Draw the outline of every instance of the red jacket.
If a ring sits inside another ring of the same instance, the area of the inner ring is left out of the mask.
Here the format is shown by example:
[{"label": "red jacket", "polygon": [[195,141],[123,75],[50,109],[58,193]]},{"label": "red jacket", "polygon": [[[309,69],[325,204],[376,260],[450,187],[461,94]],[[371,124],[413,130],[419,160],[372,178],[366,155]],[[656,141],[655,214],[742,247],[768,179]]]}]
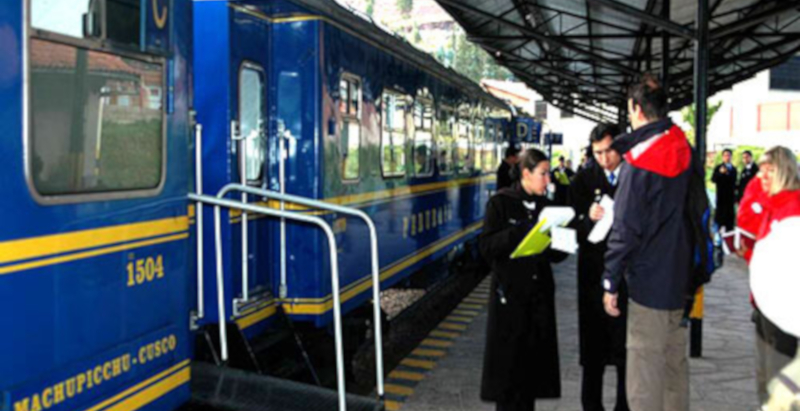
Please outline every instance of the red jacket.
[{"label": "red jacket", "polygon": [[[770,199],[762,189],[760,177],[754,177],[746,187],[740,202],[737,217],[737,227],[754,235],[758,235],[762,225],[762,221],[765,215],[764,210],[764,204]],[[751,246],[745,253],[744,258],[749,263],[752,257],[753,249]]]}]

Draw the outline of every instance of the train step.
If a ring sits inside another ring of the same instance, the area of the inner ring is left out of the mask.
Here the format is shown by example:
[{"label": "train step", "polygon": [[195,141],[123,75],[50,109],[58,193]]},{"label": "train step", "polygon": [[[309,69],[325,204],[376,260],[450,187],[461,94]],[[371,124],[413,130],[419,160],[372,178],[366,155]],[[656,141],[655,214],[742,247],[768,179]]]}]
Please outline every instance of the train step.
[{"label": "train step", "polygon": [[[194,411],[271,411],[275,410],[288,411],[329,411],[338,409],[337,391],[315,386],[234,369],[201,362],[192,363],[192,399],[186,409]],[[347,394],[347,411],[382,411],[384,406],[376,399]]]}]

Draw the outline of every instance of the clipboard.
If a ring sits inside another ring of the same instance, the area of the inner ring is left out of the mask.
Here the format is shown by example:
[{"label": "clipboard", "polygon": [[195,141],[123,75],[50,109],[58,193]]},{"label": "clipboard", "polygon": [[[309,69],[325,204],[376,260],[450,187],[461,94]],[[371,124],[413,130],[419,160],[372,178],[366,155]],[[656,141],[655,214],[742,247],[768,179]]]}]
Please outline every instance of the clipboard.
[{"label": "clipboard", "polygon": [[542,231],[542,229],[546,223],[546,219],[541,219],[534,228],[529,231],[529,232],[512,253],[510,257],[512,259],[520,258],[540,254],[545,251],[551,242],[551,237],[545,233],[548,231]]},{"label": "clipboard", "polygon": [[548,206],[543,209],[541,213],[539,222],[529,232],[512,253],[510,257],[512,259],[526,257],[539,254],[545,251],[552,241],[549,233],[553,227],[565,226],[574,218],[575,214],[573,209],[569,207]]}]

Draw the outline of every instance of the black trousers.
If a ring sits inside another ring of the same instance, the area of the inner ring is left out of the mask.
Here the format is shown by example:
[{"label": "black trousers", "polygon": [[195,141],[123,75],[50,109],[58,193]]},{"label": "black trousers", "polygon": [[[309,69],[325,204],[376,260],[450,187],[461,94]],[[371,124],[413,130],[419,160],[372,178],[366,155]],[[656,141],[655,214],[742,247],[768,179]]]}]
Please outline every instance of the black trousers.
[{"label": "black trousers", "polygon": [[[582,379],[581,398],[583,411],[604,411],[603,402],[603,380],[605,369],[605,365],[585,365],[583,368]],[[614,411],[629,411],[626,395],[625,382],[626,370],[624,366],[617,366],[617,388],[616,403]]]}]

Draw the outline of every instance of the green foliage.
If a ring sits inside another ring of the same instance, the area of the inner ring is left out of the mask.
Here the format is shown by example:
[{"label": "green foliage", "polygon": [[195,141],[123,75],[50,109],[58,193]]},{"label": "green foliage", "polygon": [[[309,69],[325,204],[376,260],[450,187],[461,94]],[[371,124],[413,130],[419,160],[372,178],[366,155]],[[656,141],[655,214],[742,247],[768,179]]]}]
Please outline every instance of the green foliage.
[{"label": "green foliage", "polygon": [[403,15],[403,16],[408,17],[413,9],[413,0],[396,0],[396,4],[399,10]]},{"label": "green foliage", "polygon": [[374,15],[374,6],[375,0],[367,0],[366,3],[366,14],[370,17],[372,18]]},{"label": "green foliage", "polygon": [[[468,41],[465,34],[459,31],[454,34],[453,43],[453,48],[455,51],[451,64],[455,70],[476,82],[480,82],[481,79],[488,79],[509,80],[514,77],[508,70],[498,65],[483,49]],[[446,52],[439,54],[446,59]],[[439,60],[446,65],[445,61]]]},{"label": "green foliage", "polygon": [[161,174],[162,148],[161,121],[153,120],[126,124],[103,121],[103,138],[100,153],[101,166],[99,176],[99,186],[106,189],[152,188],[158,184]]},{"label": "green foliage", "polygon": [[[681,110],[682,117],[684,121],[690,124],[690,130],[687,130],[686,135],[693,147],[696,143],[695,139],[696,131],[695,133],[696,128],[695,119],[696,108],[694,104],[686,107]],[[714,116],[722,106],[722,100],[716,104],[707,105],[707,118],[706,125],[710,124]]]}]

